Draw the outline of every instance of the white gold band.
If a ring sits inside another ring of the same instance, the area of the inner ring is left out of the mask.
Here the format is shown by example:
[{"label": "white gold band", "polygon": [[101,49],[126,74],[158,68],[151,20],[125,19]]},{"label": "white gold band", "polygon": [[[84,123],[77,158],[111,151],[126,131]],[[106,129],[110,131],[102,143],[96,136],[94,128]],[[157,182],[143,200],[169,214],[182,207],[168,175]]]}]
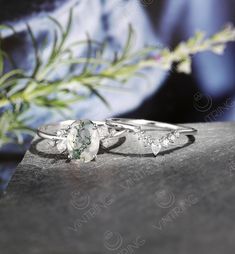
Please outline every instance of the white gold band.
[{"label": "white gold band", "polygon": [[[75,122],[77,121],[75,120],[66,120],[68,121],[64,121],[57,123],[47,124],[42,126],[38,128],[37,132],[38,136],[44,139],[57,140],[63,140],[67,137],[65,136],[61,136],[60,133],[61,130],[69,130],[71,125]],[[98,130],[100,135],[101,139],[103,139],[107,138],[106,133],[107,135],[107,131],[115,130],[115,128],[107,125],[106,122],[102,121],[92,121]],[[119,130],[115,132],[112,132],[112,137],[116,137],[122,135],[127,130],[124,128],[119,129]],[[50,129],[53,129],[53,131],[50,131]],[[111,138],[111,135],[108,136]],[[103,132],[102,130],[103,128]],[[56,129],[56,133],[55,131]]]},{"label": "white gold band", "polygon": [[178,131],[180,135],[181,134],[188,135],[193,135],[197,134],[197,130],[193,128],[179,125],[177,125],[166,123],[154,121],[141,119],[135,119],[117,118],[111,118],[106,120],[106,124],[110,126],[117,127],[121,127],[129,129],[135,131],[140,129],[143,130],[154,131],[158,130],[171,131]]},{"label": "white gold band", "polygon": [[[134,133],[138,135],[138,138],[146,147],[150,147],[154,155],[157,156],[163,147],[166,148],[170,145],[174,143],[179,138],[181,134],[188,136],[196,135],[197,130],[193,128],[177,125],[160,122],[153,121],[140,119],[135,119],[115,118],[111,118],[106,120],[106,124],[112,127],[121,128],[125,128]],[[162,136],[156,140],[145,131],[157,131],[155,130],[162,131],[167,131],[168,133]]]}]

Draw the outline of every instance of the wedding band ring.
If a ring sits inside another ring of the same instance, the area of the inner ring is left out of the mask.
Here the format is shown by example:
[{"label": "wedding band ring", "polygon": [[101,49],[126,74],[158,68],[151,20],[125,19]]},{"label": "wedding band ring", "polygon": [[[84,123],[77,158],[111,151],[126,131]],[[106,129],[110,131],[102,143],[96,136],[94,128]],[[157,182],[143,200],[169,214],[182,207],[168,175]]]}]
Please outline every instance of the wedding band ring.
[{"label": "wedding band ring", "polygon": [[[197,134],[197,130],[193,128],[183,126],[160,122],[141,119],[136,119],[116,118],[111,118],[106,120],[106,124],[111,127],[122,128],[126,128],[128,131],[133,133],[138,136],[138,139],[143,142],[146,147],[151,147],[152,153],[156,156],[158,155],[162,148],[168,148],[172,144],[182,135],[187,135],[185,136],[193,135]],[[146,132],[149,131],[167,131],[168,133],[162,136],[158,139],[155,139]]]}]

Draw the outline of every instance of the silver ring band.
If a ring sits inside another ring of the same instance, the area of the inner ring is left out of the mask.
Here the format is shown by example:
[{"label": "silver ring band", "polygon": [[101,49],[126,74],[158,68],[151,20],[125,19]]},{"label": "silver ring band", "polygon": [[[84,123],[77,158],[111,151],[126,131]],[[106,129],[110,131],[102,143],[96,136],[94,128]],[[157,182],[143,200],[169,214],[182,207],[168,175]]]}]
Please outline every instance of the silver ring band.
[{"label": "silver ring band", "polygon": [[[197,130],[193,128],[177,125],[160,122],[153,121],[141,119],[133,119],[115,118],[111,118],[106,120],[106,124],[112,127],[121,128],[125,128],[131,132],[138,135],[138,139],[143,142],[146,147],[150,147],[154,155],[157,156],[160,151],[161,151],[162,147],[166,148],[175,142],[177,138],[179,138],[181,134],[188,136],[191,135],[195,135],[197,132]],[[155,131],[157,130],[164,131],[168,131],[168,133],[162,136],[157,140],[153,138],[153,137],[146,133],[146,131]]]},{"label": "silver ring band", "polygon": [[106,124],[110,126],[113,126],[126,128],[130,130],[137,131],[140,129],[149,131],[153,130],[154,131],[158,130],[167,131],[178,131],[180,135],[181,134],[188,135],[195,135],[197,134],[197,130],[191,127],[187,127],[179,125],[177,125],[161,122],[154,121],[142,119],[137,119],[117,118],[111,118],[106,120]]},{"label": "silver ring band", "polygon": [[[53,123],[44,125],[38,128],[37,131],[38,136],[44,139],[57,140],[62,140],[66,139],[66,136],[62,136],[58,135],[58,131],[59,132],[62,130],[68,130],[73,123],[78,122],[75,120],[66,120],[68,121],[64,121],[57,123]],[[108,130],[113,130],[114,128],[115,127],[107,126],[106,122],[102,121],[92,121],[96,128],[98,128],[99,131],[100,129],[100,135],[101,139],[103,139],[107,138],[104,134],[104,130],[102,133],[101,129],[109,127],[110,129]],[[120,128],[122,129],[112,133],[112,137],[116,137],[122,135],[127,130],[124,128]],[[48,128],[49,129],[52,128],[54,132],[56,128],[57,129],[57,133],[52,133],[48,132]],[[109,138],[111,138],[111,135],[109,135]]]},{"label": "silver ring band", "polygon": [[58,123],[48,124],[40,127],[37,131],[38,136],[45,139],[53,140],[55,145],[59,152],[63,153],[66,152],[68,153],[68,158],[86,162],[93,160],[96,156],[98,152],[101,143],[106,141],[110,139],[118,137],[124,134],[128,130],[123,127],[113,127],[109,126],[104,122],[99,121],[81,120],[69,120]]}]

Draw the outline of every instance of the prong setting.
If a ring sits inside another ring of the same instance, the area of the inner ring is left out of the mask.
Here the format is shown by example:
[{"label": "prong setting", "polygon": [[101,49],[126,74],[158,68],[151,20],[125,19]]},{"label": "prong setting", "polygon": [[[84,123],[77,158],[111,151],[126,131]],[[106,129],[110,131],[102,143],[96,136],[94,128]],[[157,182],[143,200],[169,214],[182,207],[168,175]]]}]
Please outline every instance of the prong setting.
[{"label": "prong setting", "polygon": [[160,140],[155,140],[150,136],[146,134],[146,131],[140,130],[137,132],[133,132],[133,134],[138,136],[138,140],[142,142],[143,143],[145,147],[150,147],[154,155],[157,156],[163,147],[164,148],[168,148],[170,144],[173,144],[176,140],[176,139],[180,137],[180,135],[179,131],[173,131],[159,139]]}]

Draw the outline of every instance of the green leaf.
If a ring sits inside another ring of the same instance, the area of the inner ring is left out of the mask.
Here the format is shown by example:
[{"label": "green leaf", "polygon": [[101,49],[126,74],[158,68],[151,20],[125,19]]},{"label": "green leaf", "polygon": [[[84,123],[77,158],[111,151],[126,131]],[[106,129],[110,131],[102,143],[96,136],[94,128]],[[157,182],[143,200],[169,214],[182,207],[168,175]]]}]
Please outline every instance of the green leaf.
[{"label": "green leaf", "polygon": [[15,35],[17,33],[14,28],[13,26],[4,24],[0,24],[0,30],[11,30]]},{"label": "green leaf", "polygon": [[68,104],[67,106],[66,102],[59,100],[54,99],[50,99],[43,97],[38,97],[34,99],[34,103],[39,106],[50,108],[67,108]]},{"label": "green leaf", "polygon": [[53,42],[51,50],[51,53],[48,60],[48,64],[52,63],[53,62],[55,57],[56,57],[57,53],[58,37],[57,31],[55,30],[54,29]]},{"label": "green leaf", "polygon": [[52,16],[48,16],[49,20],[51,20],[56,26],[59,30],[62,35],[64,32],[63,28],[59,21],[53,17]]},{"label": "green leaf", "polygon": [[0,30],[4,30],[10,28],[6,25],[0,25]]},{"label": "green leaf", "polygon": [[100,94],[98,90],[94,88],[90,85],[86,84],[86,85],[88,88],[92,93],[93,94],[95,94],[109,109],[111,109],[110,105],[106,99]]},{"label": "green leaf", "polygon": [[[0,75],[1,77],[3,72],[4,66],[4,59],[1,49],[0,52]],[[1,47],[1,43],[0,45]]]},{"label": "green leaf", "polygon": [[73,9],[71,8],[69,12],[69,16],[66,28],[64,35],[64,36],[66,39],[69,34],[71,30],[72,24],[73,13]]},{"label": "green leaf", "polygon": [[38,47],[37,42],[31,28],[29,24],[25,24],[27,25],[27,29],[32,42],[33,47],[34,51],[35,59],[35,65],[33,73],[32,72],[32,77],[36,77],[38,71],[41,65],[41,59],[40,61],[39,51]]},{"label": "green leaf", "polygon": [[1,86],[11,78],[18,77],[16,76],[21,76],[23,74],[22,71],[23,70],[17,69],[10,71],[4,74],[0,79],[0,89],[1,87]]},{"label": "green leaf", "polygon": [[128,30],[128,34],[126,43],[124,47],[122,55],[120,59],[121,60],[126,59],[124,58],[128,57],[128,53],[129,53],[132,47],[132,43],[134,39],[133,37],[134,35],[134,31],[131,25],[129,24]]},{"label": "green leaf", "polygon": [[87,60],[84,65],[83,67],[82,74],[82,75],[88,71],[88,67],[90,63],[90,60],[92,52],[92,43],[91,45],[89,34],[87,34],[87,55],[86,60]]}]

